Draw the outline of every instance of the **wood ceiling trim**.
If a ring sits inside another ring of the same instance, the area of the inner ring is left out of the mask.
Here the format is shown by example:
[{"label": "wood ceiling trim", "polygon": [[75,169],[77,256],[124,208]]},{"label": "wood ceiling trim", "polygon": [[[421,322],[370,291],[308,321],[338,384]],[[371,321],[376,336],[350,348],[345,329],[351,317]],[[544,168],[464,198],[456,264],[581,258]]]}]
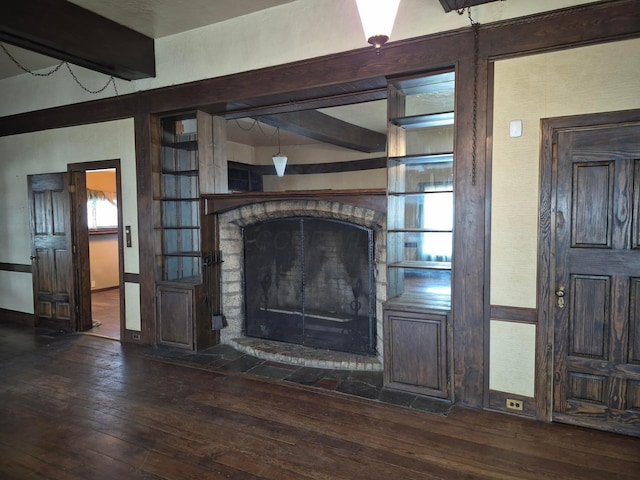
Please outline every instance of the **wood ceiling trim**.
[{"label": "wood ceiling trim", "polygon": [[[241,106],[287,104],[295,105],[297,101],[320,97],[306,96],[310,89],[327,95],[344,93],[344,84],[361,85],[373,79],[382,79],[386,76],[405,75],[448,66],[462,59],[469,59],[473,53],[473,36],[469,27],[461,30],[390,43],[377,55],[369,48],[236,74],[177,85],[111,98],[0,117],[0,136],[133,117],[136,113],[155,114],[200,109],[223,115],[229,111],[244,110]],[[624,39],[640,37],[640,3],[636,0],[612,0],[599,3],[582,5],[538,15],[480,26],[480,58],[503,58]]]},{"label": "wood ceiling trim", "polygon": [[386,135],[381,133],[357,126],[314,110],[308,110],[264,116],[257,116],[253,118],[263,123],[316,140],[354,150],[367,153],[384,152],[386,147]]},{"label": "wood ceiling trim", "polygon": [[64,0],[22,0],[9,2],[4,6],[0,18],[0,40],[29,50],[109,75],[128,80],[142,79],[155,76],[155,55],[153,39]]}]

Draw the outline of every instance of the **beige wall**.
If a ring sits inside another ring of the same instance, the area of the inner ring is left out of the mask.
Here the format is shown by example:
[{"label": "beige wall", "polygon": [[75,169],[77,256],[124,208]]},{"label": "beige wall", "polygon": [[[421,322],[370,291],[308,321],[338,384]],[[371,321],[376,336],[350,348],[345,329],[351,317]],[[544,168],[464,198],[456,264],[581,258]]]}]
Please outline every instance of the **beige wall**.
[{"label": "beige wall", "polygon": [[[0,245],[0,261],[19,264],[30,264],[30,235],[27,187],[27,175],[67,171],[67,164],[120,158],[122,173],[123,219],[125,225],[132,225],[134,247],[125,249],[124,260],[124,271],[130,273],[139,273],[139,262],[137,238],[137,205],[133,121],[129,119],[91,125],[57,129],[0,138],[0,157],[3,162],[3,173],[0,177],[0,231],[5,232]],[[33,313],[33,302],[31,282],[31,275],[14,272],[1,272],[0,308],[29,313]],[[127,328],[139,325],[139,299],[131,306],[127,307],[130,315],[126,320]],[[131,284],[126,284],[124,289],[131,289]]]},{"label": "beige wall", "polygon": [[[101,289],[119,286],[119,274],[118,243],[117,233],[110,234],[90,235],[89,240],[89,250],[90,272],[91,289]],[[104,191],[105,192],[116,192],[116,180],[115,169],[92,171],[86,172],[86,185],[88,189]]]},{"label": "beige wall", "polygon": [[[640,108],[640,40],[630,40],[496,62],[495,67],[491,220],[491,275],[490,296],[492,305],[536,308],[538,209],[540,142],[540,119],[560,116]],[[517,324],[507,327],[495,320],[491,325],[491,388],[525,395],[533,391],[534,377],[533,358],[535,347],[530,325]],[[523,121],[523,135],[518,138],[509,138],[509,122],[516,119]],[[519,342],[517,351],[510,352],[515,340]]]}]

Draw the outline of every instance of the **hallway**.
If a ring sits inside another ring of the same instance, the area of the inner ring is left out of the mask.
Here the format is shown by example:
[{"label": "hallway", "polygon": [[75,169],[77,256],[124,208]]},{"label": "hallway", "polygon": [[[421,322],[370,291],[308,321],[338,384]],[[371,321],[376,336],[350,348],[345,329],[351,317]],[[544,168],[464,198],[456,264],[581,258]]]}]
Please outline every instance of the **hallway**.
[{"label": "hallway", "polygon": [[120,340],[120,290],[116,288],[92,292],[91,297],[91,304],[92,316],[94,327],[85,333],[103,336]]}]

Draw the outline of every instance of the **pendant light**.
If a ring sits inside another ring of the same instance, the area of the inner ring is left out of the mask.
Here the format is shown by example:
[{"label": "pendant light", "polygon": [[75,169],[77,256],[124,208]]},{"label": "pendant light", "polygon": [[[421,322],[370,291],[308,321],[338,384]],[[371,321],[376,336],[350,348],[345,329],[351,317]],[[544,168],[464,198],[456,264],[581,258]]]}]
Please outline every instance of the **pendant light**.
[{"label": "pendant light", "polygon": [[397,12],[400,0],[356,0],[357,6],[364,31],[366,40],[375,47],[379,55],[381,46],[389,40]]},{"label": "pendant light", "polygon": [[280,142],[279,127],[277,127],[276,133],[278,140],[278,154],[271,156],[276,170],[277,177],[283,177],[288,159],[286,155],[282,154],[280,150]]}]

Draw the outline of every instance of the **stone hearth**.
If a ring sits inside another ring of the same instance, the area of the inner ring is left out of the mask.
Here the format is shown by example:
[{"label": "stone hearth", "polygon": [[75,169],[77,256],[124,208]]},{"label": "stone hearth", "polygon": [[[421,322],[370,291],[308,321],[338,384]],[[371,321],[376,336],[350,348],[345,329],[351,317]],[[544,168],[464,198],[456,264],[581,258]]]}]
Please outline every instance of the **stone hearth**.
[{"label": "stone hearth", "polygon": [[[361,370],[382,370],[383,305],[386,294],[386,249],[384,231],[386,218],[385,213],[363,206],[329,200],[302,198],[295,199],[271,200],[243,205],[219,214],[218,220],[220,249],[222,253],[222,311],[229,325],[221,330],[221,342],[228,344],[241,351],[264,359],[322,368]],[[374,252],[373,267],[374,271],[376,336],[375,345],[377,354],[373,356],[359,355],[316,349],[266,340],[246,337],[244,330],[245,321],[244,272],[242,227],[269,220],[296,217],[313,217],[343,221],[369,228],[374,232]]]}]

